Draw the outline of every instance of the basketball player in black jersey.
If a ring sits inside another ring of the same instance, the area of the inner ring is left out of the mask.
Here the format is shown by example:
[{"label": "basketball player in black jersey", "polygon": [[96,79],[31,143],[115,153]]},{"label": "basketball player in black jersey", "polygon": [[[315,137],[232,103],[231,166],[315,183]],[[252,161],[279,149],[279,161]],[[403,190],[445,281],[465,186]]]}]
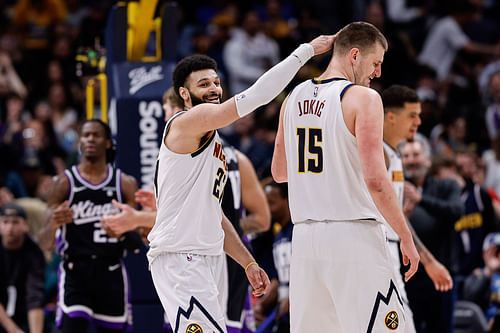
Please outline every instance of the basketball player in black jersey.
[{"label": "basketball player in black jersey", "polygon": [[63,257],[59,269],[57,323],[64,333],[85,333],[90,322],[94,323],[99,333],[110,332],[124,332],[131,324],[131,307],[129,303],[130,298],[126,271],[122,259],[126,248],[132,243],[140,244],[140,237],[134,232],[127,233],[118,238],[110,232],[108,233],[101,224],[102,217],[119,211],[111,204],[112,200],[124,202],[135,208],[134,193],[137,188],[136,179],[111,166],[114,155],[109,125],[95,119],[84,121],[79,134],[79,146],[81,153],[81,162],[55,177],[54,184],[48,199],[49,208],[45,225],[40,234],[40,245],[46,249],[52,248],[55,240],[56,251]]}]

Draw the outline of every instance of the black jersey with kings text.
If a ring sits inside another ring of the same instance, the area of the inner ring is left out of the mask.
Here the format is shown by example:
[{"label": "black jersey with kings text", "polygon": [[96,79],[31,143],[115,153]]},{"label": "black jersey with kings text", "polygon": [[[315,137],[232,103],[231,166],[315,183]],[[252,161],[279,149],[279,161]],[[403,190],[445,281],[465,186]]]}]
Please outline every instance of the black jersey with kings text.
[{"label": "black jersey with kings text", "polygon": [[102,227],[100,223],[102,216],[110,215],[114,212],[118,214],[119,210],[113,206],[111,201],[114,199],[119,202],[122,202],[121,182],[121,170],[108,165],[106,178],[100,184],[92,184],[83,177],[76,166],[64,171],[70,185],[68,203],[73,212],[73,222],[62,226],[56,231],[56,251],[64,258],[83,258],[92,257],[119,258],[123,256],[124,252],[123,244],[116,238],[109,237],[106,232]]}]

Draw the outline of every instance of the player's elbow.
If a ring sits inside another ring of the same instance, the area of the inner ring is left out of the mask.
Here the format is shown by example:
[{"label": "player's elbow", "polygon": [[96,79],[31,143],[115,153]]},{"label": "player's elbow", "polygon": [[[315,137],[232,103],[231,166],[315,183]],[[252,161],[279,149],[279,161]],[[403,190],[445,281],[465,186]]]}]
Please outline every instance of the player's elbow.
[{"label": "player's elbow", "polygon": [[274,181],[278,183],[282,183],[287,182],[287,173],[286,166],[281,165],[273,159],[271,167],[271,173]]},{"label": "player's elbow", "polygon": [[371,175],[370,176],[364,178],[367,187],[370,193],[379,192],[381,192],[383,187],[383,180],[379,177]]}]

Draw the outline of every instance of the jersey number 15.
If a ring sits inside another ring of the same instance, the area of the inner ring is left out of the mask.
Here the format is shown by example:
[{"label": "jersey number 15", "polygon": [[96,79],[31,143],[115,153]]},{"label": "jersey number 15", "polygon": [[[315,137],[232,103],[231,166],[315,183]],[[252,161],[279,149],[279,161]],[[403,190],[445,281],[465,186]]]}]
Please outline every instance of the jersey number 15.
[{"label": "jersey number 15", "polygon": [[[323,170],[323,152],[321,144],[323,142],[322,137],[322,128],[304,128],[298,127],[296,132],[298,140],[298,173],[304,173],[307,166],[307,172],[316,173],[321,173]],[[306,145],[309,155],[317,155],[313,158],[308,157],[306,160]]]}]

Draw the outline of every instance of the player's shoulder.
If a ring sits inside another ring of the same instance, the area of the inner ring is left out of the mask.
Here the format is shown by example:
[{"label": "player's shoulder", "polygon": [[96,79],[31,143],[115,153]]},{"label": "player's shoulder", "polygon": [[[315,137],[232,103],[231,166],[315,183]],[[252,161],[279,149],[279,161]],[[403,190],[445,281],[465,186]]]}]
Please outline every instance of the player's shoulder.
[{"label": "player's shoulder", "polygon": [[52,177],[52,183],[54,187],[59,189],[60,190],[66,188],[70,189],[69,188],[69,184],[70,186],[69,179],[67,173],[63,172],[60,173]]},{"label": "player's shoulder", "polygon": [[366,105],[369,103],[381,103],[381,97],[379,93],[375,90],[371,88],[359,85],[353,85],[344,93],[343,103],[351,103],[362,104]]},{"label": "player's shoulder", "polygon": [[126,184],[130,185],[137,186],[137,181],[135,177],[126,173],[122,171],[121,172],[121,181],[123,185],[127,185]]}]

